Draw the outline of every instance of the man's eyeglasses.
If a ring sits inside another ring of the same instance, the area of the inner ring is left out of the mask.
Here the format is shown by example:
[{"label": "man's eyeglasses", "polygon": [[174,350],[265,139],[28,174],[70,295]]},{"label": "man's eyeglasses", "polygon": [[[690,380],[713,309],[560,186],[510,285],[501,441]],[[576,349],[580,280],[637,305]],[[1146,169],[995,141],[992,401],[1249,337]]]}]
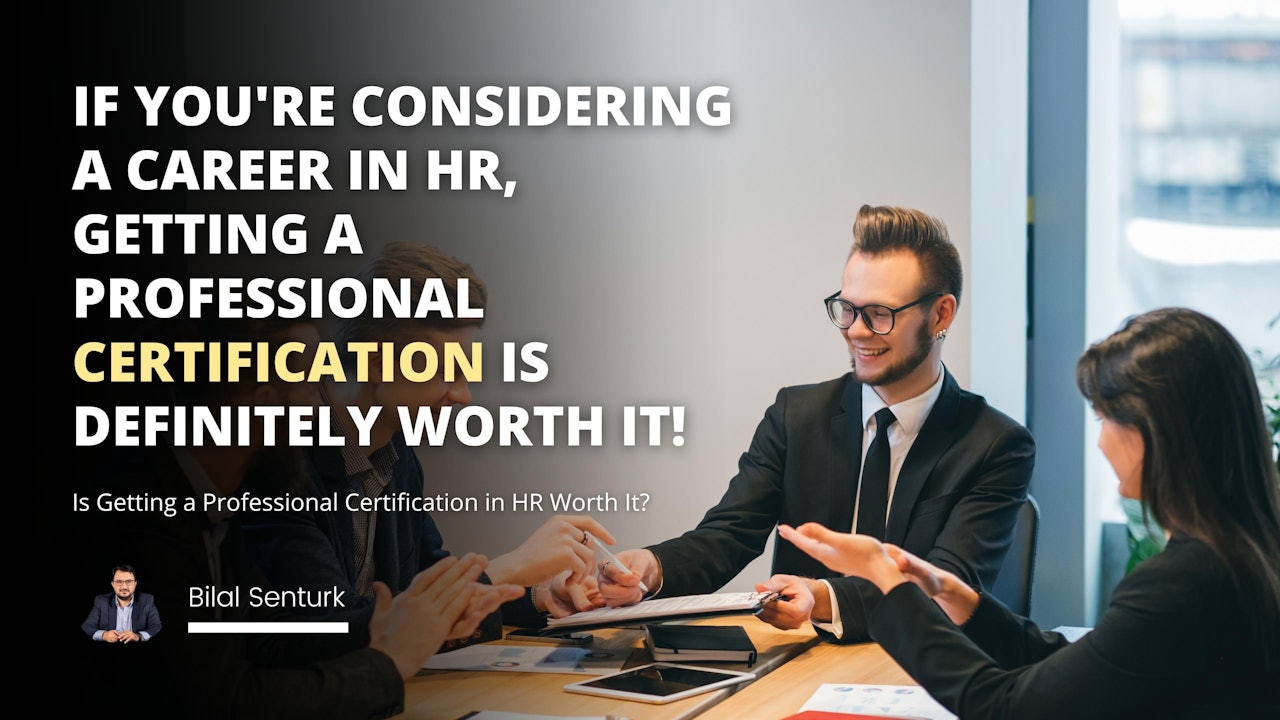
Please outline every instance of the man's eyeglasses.
[{"label": "man's eyeglasses", "polygon": [[112,585],[123,586],[127,586],[136,584],[136,580],[116,580],[112,581]]},{"label": "man's eyeglasses", "polygon": [[884,335],[888,334],[893,330],[897,313],[941,296],[945,293],[937,292],[929,293],[912,302],[895,308],[874,304],[857,307],[839,297],[839,291],[823,300],[829,317],[835,326],[843,330],[850,328],[860,314],[866,327],[875,334]]}]

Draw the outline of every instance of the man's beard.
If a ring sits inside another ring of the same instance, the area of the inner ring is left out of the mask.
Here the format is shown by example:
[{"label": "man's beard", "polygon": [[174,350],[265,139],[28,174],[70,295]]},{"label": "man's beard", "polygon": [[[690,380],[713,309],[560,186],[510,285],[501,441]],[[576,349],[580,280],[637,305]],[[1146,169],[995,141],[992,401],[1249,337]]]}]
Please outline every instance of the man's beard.
[{"label": "man's beard", "polygon": [[875,387],[891,385],[904,379],[918,368],[928,357],[933,347],[934,339],[928,330],[928,325],[922,323],[917,338],[917,342],[912,354],[900,361],[891,364],[881,372],[879,376],[864,378],[859,376],[856,357],[856,351],[851,352],[851,364],[855,379],[859,382]]}]

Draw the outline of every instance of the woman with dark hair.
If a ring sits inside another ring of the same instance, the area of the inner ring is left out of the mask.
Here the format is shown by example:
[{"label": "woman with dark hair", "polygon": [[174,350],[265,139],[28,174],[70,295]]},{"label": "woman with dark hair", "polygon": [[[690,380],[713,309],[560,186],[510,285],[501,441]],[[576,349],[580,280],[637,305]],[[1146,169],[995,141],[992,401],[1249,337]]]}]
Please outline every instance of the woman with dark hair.
[{"label": "woman with dark hair", "polygon": [[1161,309],[1128,320],[1119,331],[1088,349],[1077,363],[1077,384],[1102,423],[1099,446],[1119,478],[1121,495],[1144,500],[1150,515],[1170,535],[1166,550],[1138,566],[1117,587],[1095,629],[1074,644],[1010,613],[993,598],[922,560],[870,537],[833,532],[817,524],[780,528],[781,536],[836,571],[867,578],[885,594],[870,615],[870,634],[910,675],[960,718],[1280,717],[1280,481],[1251,365],[1237,341],[1216,321],[1187,309]]}]

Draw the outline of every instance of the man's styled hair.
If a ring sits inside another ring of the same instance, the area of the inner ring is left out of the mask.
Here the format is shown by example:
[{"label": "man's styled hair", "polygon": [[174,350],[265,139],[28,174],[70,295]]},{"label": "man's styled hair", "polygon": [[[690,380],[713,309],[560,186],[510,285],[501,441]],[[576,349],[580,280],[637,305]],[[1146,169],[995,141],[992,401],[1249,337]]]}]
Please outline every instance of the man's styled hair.
[{"label": "man's styled hair", "polygon": [[963,274],[958,250],[950,241],[946,225],[940,220],[918,210],[900,207],[863,205],[858,211],[853,227],[854,242],[850,253],[874,257],[897,252],[911,252],[920,264],[925,284],[924,292],[939,292],[953,294],[959,304],[963,280]]},{"label": "man's styled hair", "polygon": [[[385,278],[398,287],[402,280],[408,280],[411,288],[410,306],[415,307],[420,300],[426,280],[437,278],[443,281],[450,306],[458,308],[458,280],[468,280],[467,303],[471,309],[484,309],[487,303],[487,289],[469,265],[434,247],[405,242],[395,242],[386,246],[358,275],[369,296],[373,295],[373,279]],[[482,326],[483,318],[448,318],[435,314],[422,318],[399,318],[386,314],[380,318],[374,317],[371,308],[357,317],[335,319],[333,327],[334,338],[344,349],[350,342],[373,342],[392,341],[416,330],[450,330],[470,326]]]},{"label": "man's styled hair", "polygon": [[119,572],[125,572],[133,575],[136,581],[137,574],[134,568],[129,565],[120,565],[113,567],[111,573],[111,579],[114,580],[114,576]]}]

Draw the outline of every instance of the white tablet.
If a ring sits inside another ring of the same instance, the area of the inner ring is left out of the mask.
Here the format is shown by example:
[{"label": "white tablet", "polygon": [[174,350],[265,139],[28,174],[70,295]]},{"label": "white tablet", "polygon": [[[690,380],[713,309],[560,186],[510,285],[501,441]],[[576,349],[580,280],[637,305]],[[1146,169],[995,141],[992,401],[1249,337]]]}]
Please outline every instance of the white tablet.
[{"label": "white tablet", "polygon": [[598,678],[572,683],[565,686],[567,691],[659,704],[672,702],[716,689],[755,679],[751,673],[728,671],[717,669],[666,663],[654,663]]}]

